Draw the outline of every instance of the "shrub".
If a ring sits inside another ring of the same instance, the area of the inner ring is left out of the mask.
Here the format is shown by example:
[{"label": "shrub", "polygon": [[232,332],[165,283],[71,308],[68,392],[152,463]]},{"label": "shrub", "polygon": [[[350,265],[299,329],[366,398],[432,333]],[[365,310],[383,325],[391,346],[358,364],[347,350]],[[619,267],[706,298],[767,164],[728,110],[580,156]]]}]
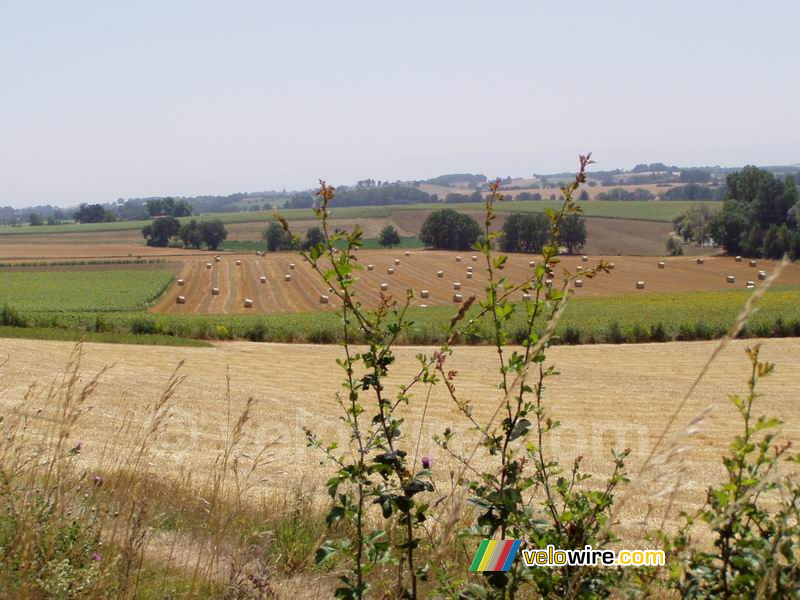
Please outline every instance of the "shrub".
[{"label": "shrub", "polygon": [[137,316],[131,321],[130,328],[131,332],[138,335],[145,334],[154,334],[156,331],[156,324],[154,318],[147,316]]},{"label": "shrub", "polygon": [[27,321],[20,312],[7,304],[5,304],[0,312],[0,325],[4,326],[21,327],[27,327]]},{"label": "shrub", "polygon": [[481,229],[477,222],[471,217],[451,209],[442,209],[431,213],[423,224],[420,235],[421,241],[430,248],[452,250],[466,250],[473,246],[481,234]]},{"label": "shrub", "polygon": [[581,332],[579,328],[570,326],[564,329],[564,331],[560,337],[564,344],[572,345],[576,345],[581,343]]}]

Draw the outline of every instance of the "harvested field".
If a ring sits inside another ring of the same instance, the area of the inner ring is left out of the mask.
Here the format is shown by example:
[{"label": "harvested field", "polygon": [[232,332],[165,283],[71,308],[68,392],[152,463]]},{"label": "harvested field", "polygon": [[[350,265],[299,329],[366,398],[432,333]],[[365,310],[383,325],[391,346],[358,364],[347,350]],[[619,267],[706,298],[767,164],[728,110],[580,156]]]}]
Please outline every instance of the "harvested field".
[{"label": "harvested field", "polygon": [[[179,359],[185,359],[186,382],[178,389],[176,417],[159,449],[157,471],[173,474],[209,469],[223,440],[227,420],[226,373],[230,371],[234,415],[250,395],[259,402],[253,417],[259,443],[278,439],[264,478],[264,489],[292,491],[300,481],[306,491],[316,490],[322,499],[329,470],[320,471],[318,453],[306,447],[301,427],[307,425],[327,440],[339,439],[346,448],[334,394],[340,389],[341,369],[334,363],[342,349],[330,346],[224,343],[215,348],[169,348],[86,344],[81,373],[87,377],[114,363],[91,400],[92,409],[79,421],[75,437],[83,442],[82,464],[90,465],[106,452],[114,453],[114,432],[125,415],[144,420]],[[585,468],[596,475],[608,472],[611,447],[631,447],[630,467],[635,474],[666,422],[717,343],[713,342],[608,346],[564,347],[550,349],[547,362],[557,365],[560,375],[549,384],[545,397],[546,410],[563,422],[548,449],[565,461],[583,454]],[[723,471],[718,457],[740,428],[740,421],[725,395],[744,391],[749,368],[743,351],[756,341],[734,341],[720,356],[678,417],[674,431],[681,432],[703,409],[712,408],[695,435],[679,440],[686,451],[686,472],[674,511],[696,507],[707,484],[720,479]],[[25,340],[1,340],[0,347],[10,360],[0,371],[4,383],[0,403],[3,411],[11,410],[33,382],[45,385],[60,375],[74,344]],[[795,398],[800,385],[800,338],[763,341],[762,359],[777,363],[776,374],[764,380],[758,412],[785,419],[781,439],[800,443],[800,411]],[[474,402],[476,420],[484,423],[495,408],[496,356],[492,348],[458,348],[447,366],[458,372],[456,382],[461,398]],[[433,457],[434,479],[447,490],[449,464],[429,438],[449,426],[460,432],[466,431],[443,387],[433,388],[421,448]],[[396,368],[390,391],[417,370],[416,354],[430,348],[398,348]],[[414,399],[407,417],[412,439],[416,439],[422,407]],[[628,504],[624,520],[641,515],[642,505],[635,501]],[[36,401],[20,410],[36,412]],[[586,393],[586,381],[592,382],[592,393]]]},{"label": "harvested field", "polygon": [[[122,243],[94,243],[90,242],[60,243],[61,234],[56,234],[44,237],[49,238],[49,242],[21,243],[19,237],[8,237],[15,243],[0,243],[0,261],[35,260],[55,260],[62,259],[66,260],[100,258],[134,258],[140,255],[144,258],[175,257],[180,256],[209,256],[208,251],[177,248],[163,248],[149,247],[142,244]],[[81,238],[94,234],[80,234]]]},{"label": "harvested field", "polygon": [[[206,259],[187,259],[179,275],[186,282],[179,292],[187,298],[186,304],[177,304],[178,287],[174,285],[154,308],[153,312],[183,314],[209,314],[299,312],[340,309],[340,302],[330,293],[309,265],[292,253],[280,253],[263,256],[225,254],[221,263],[214,263],[211,270],[205,268]],[[459,282],[465,299],[471,294],[481,296],[486,282],[485,267],[480,258],[474,264],[470,259],[471,251],[460,252],[414,251],[407,257],[399,250],[362,250],[357,255],[362,264],[374,264],[374,271],[362,270],[358,275],[357,289],[361,300],[367,305],[376,306],[380,298],[380,283],[388,283],[387,293],[402,299],[407,288],[430,290],[430,297],[424,302],[430,306],[452,304],[453,282]],[[646,257],[614,257],[615,269],[608,274],[602,273],[593,279],[584,278],[584,286],[575,291],[579,297],[601,297],[633,294],[670,293],[688,291],[710,291],[745,286],[746,281],[756,279],[758,270],[772,271],[773,261],[759,261],[757,268],[724,256],[708,258],[702,266],[689,257],[663,258],[667,268],[658,269],[658,259]],[[513,282],[522,282],[532,275],[529,261],[539,257],[519,254],[511,256],[503,274]],[[589,268],[602,256],[593,256],[584,264],[579,256],[566,256],[556,270],[558,284],[562,267],[574,272],[578,266]],[[791,264],[777,282],[782,285],[800,285],[800,264]],[[283,280],[292,262],[296,264],[291,281]],[[244,308],[244,298],[254,299],[254,308]],[[475,265],[473,279],[466,278],[467,267]],[[319,302],[321,294],[330,295],[330,302],[323,305]],[[646,281],[646,290],[636,290],[636,281]],[[220,296],[211,297],[211,287],[220,287]],[[726,276],[736,275],[736,284],[726,283]],[[386,274],[389,267],[395,267],[395,274]],[[458,255],[464,256],[463,263],[455,262]],[[261,275],[267,277],[266,284],[259,283]],[[438,270],[445,271],[442,278],[435,276]],[[236,259],[243,261],[239,268],[234,264]],[[394,265],[395,258],[400,258],[400,265]]]}]

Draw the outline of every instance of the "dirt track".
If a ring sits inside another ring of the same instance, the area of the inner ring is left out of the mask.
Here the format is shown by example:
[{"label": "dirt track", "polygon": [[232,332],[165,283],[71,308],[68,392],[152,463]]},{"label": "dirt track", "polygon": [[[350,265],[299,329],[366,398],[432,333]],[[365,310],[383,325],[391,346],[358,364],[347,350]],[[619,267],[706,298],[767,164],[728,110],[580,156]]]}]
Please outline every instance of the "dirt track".
[{"label": "dirt track", "polygon": [[[291,252],[262,256],[224,254],[220,263],[214,262],[212,257],[186,259],[185,265],[178,277],[185,280],[184,286],[174,285],[154,308],[154,312],[185,314],[295,312],[341,308],[339,304],[304,260]],[[431,297],[416,301],[429,306],[453,304],[453,294],[457,292],[465,298],[472,294],[480,295],[486,283],[485,264],[480,257],[473,263],[472,252],[443,252],[415,250],[407,258],[401,250],[370,250],[357,253],[361,264],[374,264],[374,270],[359,270],[358,296],[367,306],[375,306],[379,300],[381,283],[389,284],[386,293],[402,300],[407,289],[428,290]],[[774,261],[760,261],[754,269],[745,261],[738,263],[727,257],[706,258],[704,265],[698,265],[693,258],[608,257],[615,265],[615,270],[592,279],[583,278],[583,287],[574,290],[577,296],[596,297],[625,294],[642,294],[744,288],[748,279],[758,283],[757,271],[774,269]],[[504,274],[512,282],[521,282],[530,277],[532,272],[529,262],[539,257],[527,255],[512,255]],[[574,256],[564,257],[556,270],[556,285],[560,281],[563,267],[575,273],[577,267],[590,268],[600,257],[590,255],[588,263]],[[791,264],[783,273],[777,284],[800,284],[800,264]],[[245,297],[253,300],[253,308],[244,308]],[[645,281],[645,290],[636,290],[636,281]],[[329,304],[320,304],[320,295],[329,295]],[[177,295],[186,297],[186,304],[176,304]],[[735,275],[736,282],[730,285],[726,280],[727,275]],[[218,296],[211,296],[211,287],[221,288]],[[473,267],[473,279],[466,278],[468,267]],[[667,263],[664,269],[658,268],[659,259]],[[435,276],[438,270],[445,272],[442,278]],[[204,266],[209,260],[213,264],[210,270]],[[291,281],[284,281],[285,274],[291,274]],[[461,284],[461,290],[453,289],[456,282]],[[259,278],[266,276],[266,283],[261,284]],[[462,256],[462,262],[456,262],[456,256]],[[394,265],[394,259],[400,259],[400,265]],[[388,274],[388,268],[394,268],[394,274]],[[295,263],[295,270],[290,270],[290,263]],[[240,259],[241,266],[234,265]]]}]

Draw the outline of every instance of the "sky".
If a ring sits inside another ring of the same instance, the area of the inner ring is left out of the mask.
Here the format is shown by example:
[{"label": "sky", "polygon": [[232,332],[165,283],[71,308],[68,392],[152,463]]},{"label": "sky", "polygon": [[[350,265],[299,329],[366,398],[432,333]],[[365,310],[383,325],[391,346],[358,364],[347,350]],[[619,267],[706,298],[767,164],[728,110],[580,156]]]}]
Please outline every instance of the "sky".
[{"label": "sky", "polygon": [[553,2],[549,0],[468,1],[205,1],[201,0],[73,1],[0,0],[0,206],[65,205],[149,196],[185,196],[314,187],[320,177],[337,186],[370,177],[377,180],[422,179],[450,172],[474,172],[494,176],[521,176],[574,169],[578,154],[592,151],[600,169],[629,168],[644,161],[692,166],[800,163],[800,119],[797,115],[800,2],[715,0]]}]

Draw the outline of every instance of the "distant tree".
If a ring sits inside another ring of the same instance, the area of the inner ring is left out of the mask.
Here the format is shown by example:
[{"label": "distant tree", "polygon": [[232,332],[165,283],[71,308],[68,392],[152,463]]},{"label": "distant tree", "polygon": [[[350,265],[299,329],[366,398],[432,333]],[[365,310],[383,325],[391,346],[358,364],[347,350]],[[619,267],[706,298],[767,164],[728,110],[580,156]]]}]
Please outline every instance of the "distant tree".
[{"label": "distant tree", "polygon": [[302,192],[292,195],[290,198],[285,204],[285,208],[289,209],[302,208],[311,208],[314,204],[314,196],[308,192]]},{"label": "distant tree", "polygon": [[711,240],[711,233],[710,229],[714,216],[712,212],[706,204],[698,204],[688,208],[677,215],[672,220],[674,231],[686,242],[691,242],[702,245]]},{"label": "distant tree", "polygon": [[679,239],[672,235],[667,238],[666,245],[667,253],[673,256],[678,256],[683,255],[683,249]]},{"label": "distant tree", "polygon": [[173,238],[177,237],[180,231],[180,223],[175,217],[161,217],[154,220],[151,225],[148,225],[143,228],[142,232],[148,246],[162,247],[166,247]]},{"label": "distant tree", "polygon": [[550,238],[550,225],[548,217],[541,213],[513,213],[506,219],[502,229],[503,233],[500,242],[501,249],[505,252],[539,253]]},{"label": "distant tree", "polygon": [[313,226],[308,229],[306,233],[306,237],[302,245],[303,249],[308,249],[321,243],[324,242],[324,233],[322,229],[318,226]]},{"label": "distant tree", "polygon": [[177,200],[171,197],[161,199],[149,200],[145,203],[149,216],[153,217],[158,216],[171,216],[176,217],[191,216],[193,211],[191,205],[185,200]]},{"label": "distant tree", "polygon": [[37,212],[32,212],[29,216],[29,224],[32,226],[40,226],[44,225],[44,220]]},{"label": "distant tree", "polygon": [[279,251],[292,250],[294,245],[291,237],[278,222],[272,221],[263,233],[263,239],[266,243],[268,251]]},{"label": "distant tree", "polygon": [[209,250],[216,250],[219,246],[227,237],[227,231],[222,221],[219,220],[203,221],[200,227],[203,241]]},{"label": "distant tree", "polygon": [[182,225],[178,235],[186,247],[198,249],[203,243],[203,238],[201,226],[194,218],[192,220]]},{"label": "distant tree", "polygon": [[572,254],[580,250],[586,243],[586,229],[585,220],[576,214],[571,214],[564,217],[561,221],[559,227],[559,244],[566,247],[568,252]]},{"label": "distant tree", "polygon": [[680,172],[679,180],[682,182],[691,183],[703,183],[711,181],[711,173],[701,169],[685,169]]},{"label": "distant tree", "polygon": [[387,224],[381,231],[378,238],[379,243],[383,246],[390,248],[401,243],[399,232],[393,225]]},{"label": "distant tree", "polygon": [[471,217],[451,209],[442,209],[431,213],[422,226],[420,238],[426,246],[437,249],[466,250],[473,246],[481,234],[480,225]]},{"label": "distant tree", "polygon": [[79,209],[74,214],[74,219],[80,223],[93,223],[110,222],[115,220],[114,215],[108,211],[100,204],[95,204],[89,205],[84,203],[80,205]]},{"label": "distant tree", "polygon": [[583,189],[580,193],[578,199],[580,201],[588,201],[590,198],[589,194],[587,190]]}]

